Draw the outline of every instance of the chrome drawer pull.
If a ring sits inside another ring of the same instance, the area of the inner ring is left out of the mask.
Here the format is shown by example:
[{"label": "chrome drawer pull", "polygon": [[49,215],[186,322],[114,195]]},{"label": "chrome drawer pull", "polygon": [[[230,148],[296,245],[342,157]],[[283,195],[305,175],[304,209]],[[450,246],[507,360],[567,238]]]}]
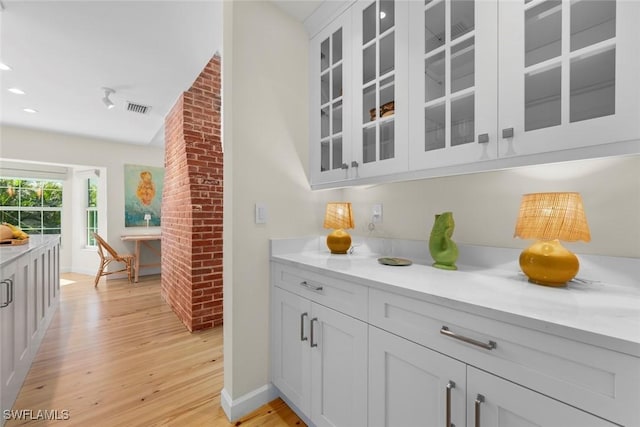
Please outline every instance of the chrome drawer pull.
[{"label": "chrome drawer pull", "polygon": [[485,400],[484,396],[480,394],[478,394],[475,400],[475,427],[481,427],[480,424],[480,406]]},{"label": "chrome drawer pull", "polygon": [[308,314],[309,313],[305,312],[301,314],[300,319],[300,339],[301,341],[305,341],[308,339],[304,334],[304,318],[308,316]]},{"label": "chrome drawer pull", "polygon": [[324,287],[311,284],[306,281],[302,281],[301,283],[300,281],[300,285],[305,287],[310,290],[315,292],[319,292],[323,290],[323,288]]},{"label": "chrome drawer pull", "polygon": [[310,347],[316,347],[318,346],[317,342],[314,342],[314,322],[315,324],[318,320],[318,318],[312,318],[310,324],[311,331],[310,340]]},{"label": "chrome drawer pull", "polygon": [[453,381],[449,381],[446,386],[446,422],[445,426],[448,427],[455,427],[455,426],[451,424],[451,389],[455,388],[455,382]]},{"label": "chrome drawer pull", "polygon": [[442,326],[440,333],[444,335],[467,343],[489,350],[495,349],[497,346],[496,342],[490,341],[487,343],[475,340],[471,338],[456,334],[453,332],[451,332],[447,326]]},{"label": "chrome drawer pull", "polygon": [[1,308],[7,307],[10,303],[10,282],[7,280],[2,280],[0,283],[0,285],[6,285],[5,292],[6,298],[6,302],[4,302],[0,305],[0,309]]}]

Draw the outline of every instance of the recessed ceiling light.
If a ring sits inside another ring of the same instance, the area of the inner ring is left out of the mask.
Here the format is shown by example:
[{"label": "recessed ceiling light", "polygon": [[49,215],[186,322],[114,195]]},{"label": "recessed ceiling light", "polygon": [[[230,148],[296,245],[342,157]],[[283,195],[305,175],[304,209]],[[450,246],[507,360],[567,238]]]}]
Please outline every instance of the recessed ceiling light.
[{"label": "recessed ceiling light", "polygon": [[34,109],[29,108],[25,108],[22,110],[28,113],[37,113],[38,111]]},{"label": "recessed ceiling light", "polygon": [[24,95],[25,93],[25,92],[18,88],[9,88],[8,91],[12,93],[20,95]]},{"label": "recessed ceiling light", "polygon": [[0,63],[0,70],[7,71],[9,71],[13,69],[9,66],[1,62]]}]

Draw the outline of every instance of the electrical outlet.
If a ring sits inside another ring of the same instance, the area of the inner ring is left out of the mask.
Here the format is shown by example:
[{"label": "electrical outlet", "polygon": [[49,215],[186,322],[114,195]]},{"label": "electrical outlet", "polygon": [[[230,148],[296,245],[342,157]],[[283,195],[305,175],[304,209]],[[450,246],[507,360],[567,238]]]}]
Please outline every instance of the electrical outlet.
[{"label": "electrical outlet", "polygon": [[372,208],[372,223],[376,224],[378,223],[382,223],[383,221],[383,208],[381,203],[377,203],[379,204],[374,204]]}]

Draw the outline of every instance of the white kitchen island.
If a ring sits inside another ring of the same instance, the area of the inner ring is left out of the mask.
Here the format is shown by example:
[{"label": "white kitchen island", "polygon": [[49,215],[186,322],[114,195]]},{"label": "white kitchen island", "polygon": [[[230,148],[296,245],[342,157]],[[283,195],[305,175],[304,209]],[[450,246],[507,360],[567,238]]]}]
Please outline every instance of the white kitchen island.
[{"label": "white kitchen island", "polygon": [[[47,329],[58,306],[60,289],[59,269],[60,235],[35,235],[30,237],[28,244],[0,247],[0,342],[0,408],[2,412],[11,409]],[[0,416],[0,425],[4,424],[5,416]]]}]

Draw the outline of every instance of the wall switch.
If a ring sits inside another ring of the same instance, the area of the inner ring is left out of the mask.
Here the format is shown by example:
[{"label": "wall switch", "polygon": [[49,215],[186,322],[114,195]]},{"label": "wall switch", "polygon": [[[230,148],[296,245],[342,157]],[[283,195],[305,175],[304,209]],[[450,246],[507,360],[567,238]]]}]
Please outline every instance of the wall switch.
[{"label": "wall switch", "polygon": [[256,203],[255,206],[255,223],[258,224],[263,224],[267,223],[268,215],[267,207],[265,203]]},{"label": "wall switch", "polygon": [[379,203],[378,204],[374,204],[372,208],[372,223],[382,223],[383,221],[383,210],[382,205],[383,204]]}]

